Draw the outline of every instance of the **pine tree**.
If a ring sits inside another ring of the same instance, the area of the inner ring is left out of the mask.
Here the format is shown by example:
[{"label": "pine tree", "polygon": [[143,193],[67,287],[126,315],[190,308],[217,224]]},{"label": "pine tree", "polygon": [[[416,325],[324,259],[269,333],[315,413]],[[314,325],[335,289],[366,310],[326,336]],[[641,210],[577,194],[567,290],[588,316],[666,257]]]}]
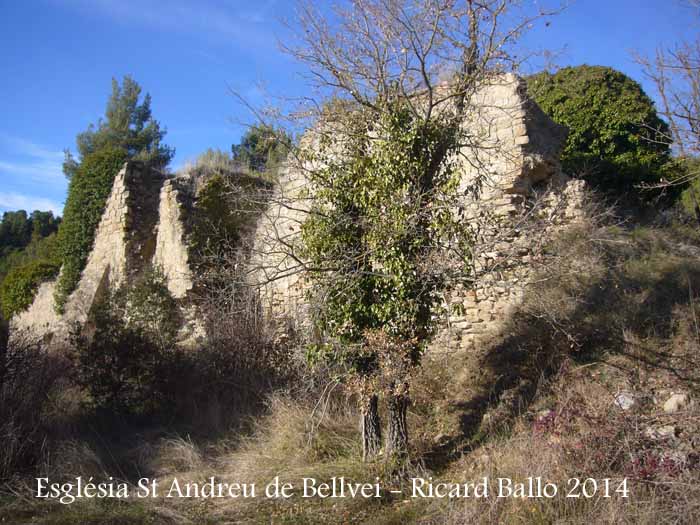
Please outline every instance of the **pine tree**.
[{"label": "pine tree", "polygon": [[149,94],[145,95],[140,105],[141,86],[129,76],[125,76],[121,86],[116,79],[112,79],[112,92],[107,104],[104,120],[100,119],[96,125],[90,124],[87,130],[77,135],[76,143],[80,160],[79,161],[66,149],[63,170],[69,180],[75,174],[82,159],[100,150],[109,149],[122,150],[128,159],[144,160],[159,168],[166,166],[174,155],[175,149],[161,143],[167,131],[161,128],[159,122],[153,119],[151,112],[151,98]]}]

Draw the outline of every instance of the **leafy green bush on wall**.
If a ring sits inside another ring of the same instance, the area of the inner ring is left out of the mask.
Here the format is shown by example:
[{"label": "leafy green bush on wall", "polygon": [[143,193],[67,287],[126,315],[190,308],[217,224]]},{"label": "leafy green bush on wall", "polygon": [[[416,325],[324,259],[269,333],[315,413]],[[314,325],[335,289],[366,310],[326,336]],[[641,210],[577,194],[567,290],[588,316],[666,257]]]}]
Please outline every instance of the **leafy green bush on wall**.
[{"label": "leafy green bush on wall", "polygon": [[15,314],[29,307],[32,302],[40,284],[55,277],[60,268],[60,264],[56,261],[46,259],[31,262],[13,269],[7,274],[0,287],[0,305],[3,317],[9,320]]},{"label": "leafy green bush on wall", "polygon": [[70,181],[63,219],[59,233],[59,256],[63,265],[56,290],[55,299],[57,309],[61,312],[67,298],[76,288],[92,247],[96,230],[101,218],[115,178],[126,159],[126,153],[116,148],[107,148],[91,154],[84,158],[76,172]]},{"label": "leafy green bush on wall", "polygon": [[654,104],[637,82],[620,72],[607,67],[582,65],[564,68],[553,74],[545,72],[529,77],[527,81],[529,93],[544,111],[555,121],[569,127],[569,135],[562,157],[563,169],[572,175],[584,178],[596,189],[619,196],[635,191],[640,184],[658,182],[664,166],[670,158],[670,147],[661,136],[668,133],[668,126],[658,117]]},{"label": "leafy green bush on wall", "polygon": [[152,269],[115,291],[109,290],[92,311],[89,323],[93,329],[91,337],[76,333],[73,338],[79,383],[87,389],[95,407],[125,414],[142,414],[160,410],[167,399],[168,375],[168,366],[174,367],[177,356],[174,345],[179,324],[179,310],[166,285],[165,278],[159,270]]}]

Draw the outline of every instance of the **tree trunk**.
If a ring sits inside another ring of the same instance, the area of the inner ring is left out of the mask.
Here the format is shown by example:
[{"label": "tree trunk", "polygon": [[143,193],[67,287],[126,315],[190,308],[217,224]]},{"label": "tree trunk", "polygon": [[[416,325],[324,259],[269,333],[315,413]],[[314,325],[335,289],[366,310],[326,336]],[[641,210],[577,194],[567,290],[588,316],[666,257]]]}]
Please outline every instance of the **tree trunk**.
[{"label": "tree trunk", "polygon": [[408,393],[408,385],[404,383],[403,388],[394,389],[393,387],[388,399],[389,411],[387,454],[387,458],[398,459],[405,458],[408,452],[408,448],[407,411],[410,401]]},{"label": "tree trunk", "polygon": [[363,446],[363,461],[368,461],[378,454],[381,447],[381,423],[378,411],[378,396],[375,394],[369,396],[362,402],[361,411],[361,422]]}]

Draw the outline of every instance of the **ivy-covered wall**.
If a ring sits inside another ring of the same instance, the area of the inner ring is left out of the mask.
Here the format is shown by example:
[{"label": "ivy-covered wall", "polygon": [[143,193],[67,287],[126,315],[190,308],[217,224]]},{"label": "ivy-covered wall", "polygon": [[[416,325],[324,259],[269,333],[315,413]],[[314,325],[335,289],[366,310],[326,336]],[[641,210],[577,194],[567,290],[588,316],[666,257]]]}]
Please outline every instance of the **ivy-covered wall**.
[{"label": "ivy-covered wall", "polygon": [[62,263],[62,270],[56,287],[55,298],[57,311],[63,311],[67,298],[76,288],[93,246],[96,230],[101,219],[116,176],[126,159],[125,153],[117,149],[103,149],[85,157],[69,183],[68,198],[65,204],[63,222],[59,231],[59,256]]}]

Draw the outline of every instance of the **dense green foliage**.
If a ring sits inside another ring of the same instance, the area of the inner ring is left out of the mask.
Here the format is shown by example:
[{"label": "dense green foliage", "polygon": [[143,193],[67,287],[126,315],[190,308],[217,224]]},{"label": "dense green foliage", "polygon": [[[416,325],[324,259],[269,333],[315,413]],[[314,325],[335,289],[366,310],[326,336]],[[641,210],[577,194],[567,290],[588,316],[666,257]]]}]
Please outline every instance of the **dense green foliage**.
[{"label": "dense green foliage", "polygon": [[[174,150],[161,142],[167,132],[160,127],[159,122],[153,119],[151,112],[151,98],[149,94],[145,95],[143,102],[139,104],[141,88],[131,77],[125,76],[121,87],[116,79],[112,79],[112,92],[107,104],[104,120],[100,120],[96,126],[92,124],[76,137],[77,147],[81,162],[90,155],[104,149],[116,149],[122,151],[126,158],[146,161],[159,168],[166,166],[174,155]],[[63,168],[66,176],[71,179],[77,171],[80,163],[67,150]]]},{"label": "dense green foliage", "polygon": [[148,94],[144,97],[143,103],[139,104],[141,87],[127,75],[121,87],[113,78],[112,91],[105,113],[106,120],[100,120],[97,126],[92,125],[77,137],[77,145],[80,156],[79,163],[67,152],[63,171],[70,180],[64,214],[64,222],[59,233],[59,252],[63,265],[55,297],[57,309],[61,310],[69,294],[75,289],[91,249],[95,234],[115,177],[124,162],[131,159],[143,160],[156,167],[164,167],[174,155],[174,150],[161,143],[166,131],[160,129],[160,124],[152,118],[150,106],[151,100]]},{"label": "dense green foliage", "polygon": [[313,275],[324,299],[320,323],[323,332],[340,342],[341,357],[359,374],[373,374],[378,357],[373,349],[358,350],[358,345],[366,345],[368,332],[379,329],[388,337],[404,345],[404,356],[395,356],[394,365],[406,359],[414,364],[434,325],[432,318],[438,308],[440,293],[447,285],[444,265],[427,263],[445,239],[454,239],[468,255],[464,226],[455,221],[448,204],[456,192],[458,181],[452,157],[448,154],[457,139],[454,127],[437,119],[426,121],[412,114],[407,107],[395,104],[372,126],[379,138],[370,138],[362,115],[358,115],[356,132],[348,134],[355,139],[325,137],[319,151],[325,167],[310,174],[315,190],[315,209],[301,229],[307,256],[316,270]]},{"label": "dense green foliage", "polygon": [[248,228],[254,224],[264,204],[264,198],[260,193],[270,186],[265,181],[248,175],[238,174],[233,177],[217,174],[208,179],[198,194],[194,211],[195,219],[193,227],[192,249],[199,254],[210,253],[219,249],[229,249],[237,245]]},{"label": "dense green foliage", "polygon": [[527,78],[529,93],[546,113],[555,121],[569,127],[569,135],[562,157],[563,169],[572,175],[584,178],[595,188],[621,197],[638,191],[639,184],[659,182],[664,167],[670,156],[670,147],[661,136],[668,133],[668,127],[658,116],[653,102],[645,93],[639,84],[619,71],[605,67],[584,65],[564,68],[553,74],[545,72]]},{"label": "dense green foliage", "polygon": [[31,303],[40,284],[55,277],[60,269],[60,263],[50,260],[36,260],[10,270],[3,280],[0,286],[0,307],[4,318],[9,319],[15,314],[27,308]]},{"label": "dense green foliage", "polygon": [[74,334],[79,383],[89,391],[95,407],[121,413],[133,414],[150,412],[157,409],[164,399],[164,385],[168,376],[162,372],[171,356],[179,321],[177,305],[168,290],[162,275],[155,271],[147,271],[140,278],[116,291],[107,293],[91,314],[90,324],[95,330],[88,336]]},{"label": "dense green foliage", "polygon": [[31,302],[36,290],[43,280],[54,277],[58,270],[56,259],[56,233],[61,218],[55,218],[52,212],[34,211],[29,217],[23,209],[15,212],[5,212],[0,227],[0,318],[8,319],[14,314],[26,308]]},{"label": "dense green foliage", "polygon": [[25,247],[21,249],[12,249],[0,258],[0,281],[2,281],[7,274],[12,269],[37,260],[49,260],[56,259],[57,255],[57,242],[58,238],[57,233],[53,233],[45,237],[33,237],[29,244]]},{"label": "dense green foliage", "polygon": [[92,247],[96,230],[100,220],[115,177],[126,159],[124,151],[113,148],[106,148],[86,156],[70,181],[67,200],[65,205],[63,220],[59,233],[59,256],[63,265],[56,291],[56,307],[61,310],[69,294],[75,289]]},{"label": "dense green foliage", "polygon": [[282,130],[264,125],[252,125],[243,136],[240,144],[232,146],[233,161],[238,162],[252,171],[275,171],[288,154],[291,144],[291,138]]},{"label": "dense green foliage", "polygon": [[22,210],[5,212],[0,223],[0,258],[15,249],[25,248],[33,239],[46,237],[57,231],[60,223],[60,218],[55,218],[52,211],[42,211],[36,210],[29,216],[25,210]]},{"label": "dense green foliage", "polygon": [[14,212],[10,211],[4,213],[0,225],[0,249],[8,251],[13,248],[22,248],[28,244],[31,238],[32,228],[29,218],[25,210],[19,210]]}]

